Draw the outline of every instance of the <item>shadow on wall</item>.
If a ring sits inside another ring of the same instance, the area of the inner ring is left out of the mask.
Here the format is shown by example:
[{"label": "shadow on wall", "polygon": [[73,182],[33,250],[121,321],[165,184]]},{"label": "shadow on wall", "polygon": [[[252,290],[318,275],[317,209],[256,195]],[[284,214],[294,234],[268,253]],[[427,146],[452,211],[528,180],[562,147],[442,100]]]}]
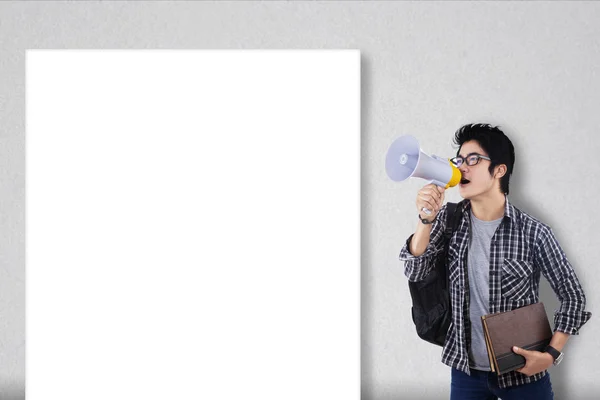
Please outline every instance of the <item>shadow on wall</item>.
[{"label": "shadow on wall", "polygon": [[366,174],[366,163],[368,156],[365,152],[367,148],[366,139],[371,130],[369,117],[372,100],[371,81],[372,69],[364,51],[360,52],[361,103],[361,136],[360,140],[361,154],[360,168],[361,174],[360,180],[361,190],[361,261],[361,387],[362,393],[361,398],[365,399],[364,392],[369,390],[368,386],[374,382],[374,358],[371,353],[373,338],[372,320],[370,316],[373,311],[372,295],[369,284],[372,280],[370,276],[374,270],[368,268],[370,257],[368,242],[372,232],[368,221],[368,217],[365,207],[369,191],[369,184]]},{"label": "shadow on wall", "polygon": [[26,398],[24,384],[20,387],[14,387],[14,385],[10,385],[9,387],[4,387],[0,388],[0,399],[5,400],[25,400]]}]

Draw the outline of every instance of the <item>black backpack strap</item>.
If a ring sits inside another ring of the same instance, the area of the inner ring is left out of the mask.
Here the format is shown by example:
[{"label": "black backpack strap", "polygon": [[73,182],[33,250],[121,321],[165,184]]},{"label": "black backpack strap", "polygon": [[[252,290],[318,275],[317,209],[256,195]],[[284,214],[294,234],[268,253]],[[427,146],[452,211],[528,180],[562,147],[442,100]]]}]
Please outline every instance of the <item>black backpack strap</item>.
[{"label": "black backpack strap", "polygon": [[446,243],[447,241],[448,243],[450,239],[454,229],[455,212],[457,208],[457,203],[447,203],[446,223],[445,228],[444,235]]},{"label": "black backpack strap", "polygon": [[464,200],[459,203],[447,203],[446,226],[445,225],[444,235],[446,240],[450,239],[454,231],[457,229],[460,222],[463,208],[464,204]]},{"label": "black backpack strap", "polygon": [[[463,200],[459,203],[447,203],[446,225],[444,232],[444,251],[445,257],[447,262],[450,240],[454,231],[456,230],[461,219],[463,206]],[[445,268],[447,288],[449,288],[449,284],[448,280],[449,278],[447,268]]]}]

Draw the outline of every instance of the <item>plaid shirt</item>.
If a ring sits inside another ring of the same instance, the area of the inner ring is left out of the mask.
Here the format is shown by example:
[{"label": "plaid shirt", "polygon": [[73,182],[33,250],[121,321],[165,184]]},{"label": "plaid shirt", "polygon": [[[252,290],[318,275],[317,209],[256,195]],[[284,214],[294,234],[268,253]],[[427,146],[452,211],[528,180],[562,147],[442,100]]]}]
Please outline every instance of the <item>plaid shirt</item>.
[{"label": "plaid shirt", "polygon": [[[513,206],[506,199],[504,217],[492,239],[490,253],[489,286],[489,313],[504,312],[538,302],[540,273],[549,281],[561,304],[554,317],[554,330],[573,335],[579,334],[579,329],[591,318],[591,313],[584,311],[586,300],[583,290],[573,269],[556,239],[551,228]],[[442,354],[442,362],[470,375],[468,351],[470,344],[471,323],[482,323],[469,320],[469,280],[467,270],[467,257],[470,223],[469,213],[471,206],[469,200],[465,200],[461,220],[450,241],[449,254],[449,273],[452,310],[452,322],[449,328]],[[443,233],[446,222],[446,206],[444,204],[433,224],[429,244],[424,254],[415,258],[408,250],[412,234],[400,252],[400,260],[405,262],[405,274],[411,282],[424,279],[432,268],[435,255],[443,251]],[[530,376],[512,371],[498,376],[498,384],[501,388],[533,382],[543,377],[546,371]]]}]

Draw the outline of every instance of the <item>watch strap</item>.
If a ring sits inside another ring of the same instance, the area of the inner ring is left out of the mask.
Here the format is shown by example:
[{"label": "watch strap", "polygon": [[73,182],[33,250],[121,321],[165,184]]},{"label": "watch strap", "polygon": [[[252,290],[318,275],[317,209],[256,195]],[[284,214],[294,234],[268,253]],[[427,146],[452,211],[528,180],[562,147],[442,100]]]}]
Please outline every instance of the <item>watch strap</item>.
[{"label": "watch strap", "polygon": [[427,219],[423,219],[420,214],[418,214],[419,220],[424,224],[432,224],[433,222],[434,221],[430,221]]},{"label": "watch strap", "polygon": [[545,350],[545,352],[549,353],[553,358],[556,361],[558,358],[562,353],[556,349],[549,345],[548,345]]}]

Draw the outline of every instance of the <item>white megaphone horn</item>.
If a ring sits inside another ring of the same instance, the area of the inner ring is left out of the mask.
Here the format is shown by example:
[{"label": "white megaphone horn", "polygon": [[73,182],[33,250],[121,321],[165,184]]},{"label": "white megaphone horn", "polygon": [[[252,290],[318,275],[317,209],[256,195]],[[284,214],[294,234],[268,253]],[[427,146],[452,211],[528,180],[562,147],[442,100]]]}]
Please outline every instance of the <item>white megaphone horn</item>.
[{"label": "white megaphone horn", "polygon": [[[429,181],[435,184],[446,188],[453,187],[460,183],[462,175],[459,169],[451,163],[449,159],[445,159],[434,155],[429,156],[420,149],[418,140],[414,137],[409,135],[405,135],[398,138],[393,142],[388,150],[386,158],[386,171],[389,177],[395,181],[403,181],[411,177],[421,178]],[[430,214],[429,210],[423,209],[428,214]]]}]

